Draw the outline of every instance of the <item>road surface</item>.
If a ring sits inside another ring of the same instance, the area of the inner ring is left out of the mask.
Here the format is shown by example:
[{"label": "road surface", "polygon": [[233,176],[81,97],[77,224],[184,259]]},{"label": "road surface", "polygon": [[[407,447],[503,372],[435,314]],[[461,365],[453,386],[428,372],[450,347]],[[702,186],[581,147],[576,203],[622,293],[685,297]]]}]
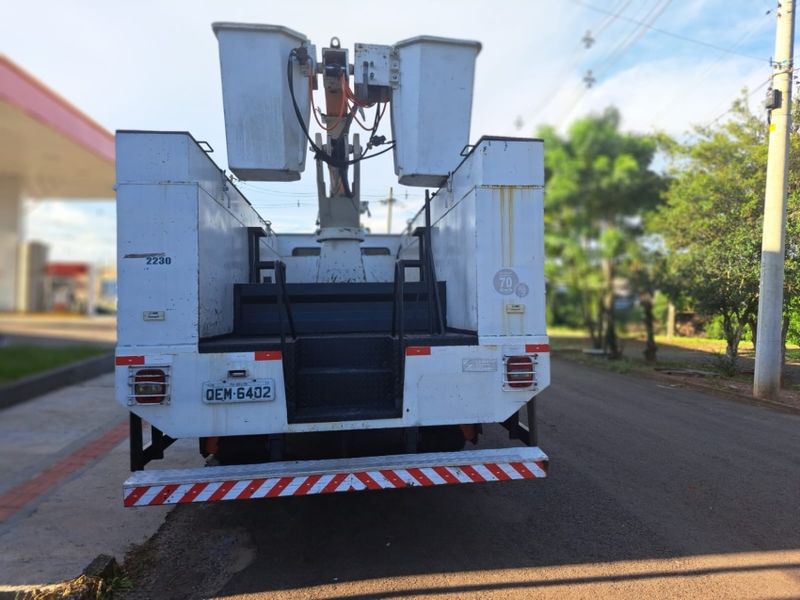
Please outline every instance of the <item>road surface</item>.
[{"label": "road surface", "polygon": [[[551,478],[541,481],[360,493],[177,507],[158,534],[129,561],[139,585],[132,597],[190,598],[213,596],[228,598],[301,598],[522,597],[800,598],[800,416],[584,367],[556,360],[553,366],[553,387],[543,394],[540,444],[551,456]],[[511,443],[497,430],[485,441],[499,445]]]}]

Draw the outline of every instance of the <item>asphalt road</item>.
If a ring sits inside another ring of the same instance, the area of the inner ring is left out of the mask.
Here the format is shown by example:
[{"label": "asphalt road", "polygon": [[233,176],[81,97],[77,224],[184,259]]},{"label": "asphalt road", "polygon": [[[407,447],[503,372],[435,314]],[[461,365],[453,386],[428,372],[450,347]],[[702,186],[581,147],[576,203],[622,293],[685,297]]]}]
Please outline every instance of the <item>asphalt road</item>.
[{"label": "asphalt road", "polygon": [[[139,597],[311,598],[330,597],[369,598],[451,597],[800,598],[800,416],[562,362],[553,361],[553,387],[543,394],[540,412],[540,444],[551,457],[551,476],[546,480],[184,506],[173,511],[157,535],[130,559]],[[484,441],[496,445],[510,444],[503,433],[495,431]]]}]

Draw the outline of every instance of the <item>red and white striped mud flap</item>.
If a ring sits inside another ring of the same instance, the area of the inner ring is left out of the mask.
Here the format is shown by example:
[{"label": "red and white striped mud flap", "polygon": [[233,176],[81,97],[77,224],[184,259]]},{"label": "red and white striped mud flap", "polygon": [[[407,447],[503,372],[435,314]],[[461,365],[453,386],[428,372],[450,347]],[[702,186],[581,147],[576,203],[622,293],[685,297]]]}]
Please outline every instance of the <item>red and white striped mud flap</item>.
[{"label": "red and white striped mud flap", "polygon": [[295,496],[356,491],[545,478],[547,473],[548,456],[537,447],[511,447],[507,448],[438,453],[409,454],[346,459],[282,462],[249,465],[211,467],[191,469],[140,471],[133,473],[123,485],[124,506],[129,507]]}]

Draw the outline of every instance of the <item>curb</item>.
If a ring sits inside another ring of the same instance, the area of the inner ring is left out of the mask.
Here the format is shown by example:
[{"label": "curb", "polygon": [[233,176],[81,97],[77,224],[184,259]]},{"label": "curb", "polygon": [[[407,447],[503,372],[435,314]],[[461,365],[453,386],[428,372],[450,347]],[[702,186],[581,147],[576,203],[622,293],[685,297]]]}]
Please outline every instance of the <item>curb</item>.
[{"label": "curb", "polygon": [[758,398],[732,390],[722,389],[699,382],[691,382],[684,380],[679,381],[668,379],[669,375],[662,378],[657,376],[645,375],[647,377],[655,381],[675,383],[682,386],[687,389],[703,392],[713,395],[720,396],[743,403],[762,406],[774,409],[783,412],[798,415],[800,415],[800,408],[792,405],[781,402]]},{"label": "curb", "polygon": [[112,372],[114,368],[114,353],[108,353],[37,374],[26,377],[12,383],[0,386],[0,410],[13,406],[59,388],[82,382],[106,373]]}]

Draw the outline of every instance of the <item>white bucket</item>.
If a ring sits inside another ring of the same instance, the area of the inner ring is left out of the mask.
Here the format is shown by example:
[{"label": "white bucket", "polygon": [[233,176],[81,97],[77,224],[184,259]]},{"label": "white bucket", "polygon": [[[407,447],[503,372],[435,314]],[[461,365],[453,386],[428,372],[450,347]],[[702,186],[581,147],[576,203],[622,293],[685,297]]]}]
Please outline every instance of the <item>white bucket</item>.
[{"label": "white bucket", "polygon": [[[287,64],[291,50],[302,45],[309,46],[309,40],[303,35],[282,26],[229,23],[214,23],[212,27],[219,44],[229,170],[242,180],[275,181],[289,181],[298,180],[305,167],[307,141],[296,116],[287,80]],[[295,98],[307,128],[310,112],[308,78],[301,73],[297,61],[293,66],[293,82]]]},{"label": "white bucket", "polygon": [[399,42],[394,46],[399,59],[400,79],[392,94],[391,115],[394,149],[395,171],[401,184],[412,186],[426,186],[437,187],[443,185],[448,174],[457,166],[461,159],[460,153],[469,141],[475,62],[481,47],[480,42],[427,36],[420,36]]}]

